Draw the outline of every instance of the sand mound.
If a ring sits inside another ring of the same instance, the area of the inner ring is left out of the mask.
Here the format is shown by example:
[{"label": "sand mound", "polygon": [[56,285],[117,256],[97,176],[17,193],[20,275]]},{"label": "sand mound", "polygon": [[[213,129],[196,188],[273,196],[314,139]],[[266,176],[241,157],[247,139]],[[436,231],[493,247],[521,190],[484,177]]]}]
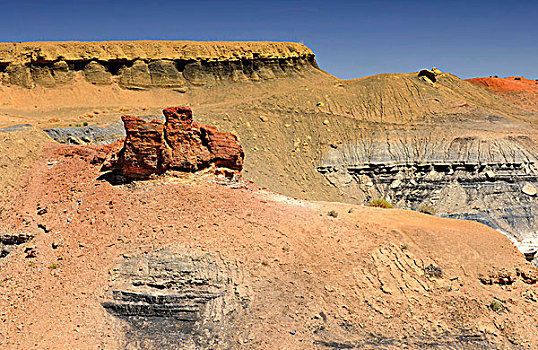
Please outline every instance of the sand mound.
[{"label": "sand mound", "polygon": [[538,112],[538,80],[530,80],[523,77],[507,77],[505,78],[480,78],[466,79],[471,83],[476,85],[485,87],[487,90],[512,102],[520,107],[534,112]]}]

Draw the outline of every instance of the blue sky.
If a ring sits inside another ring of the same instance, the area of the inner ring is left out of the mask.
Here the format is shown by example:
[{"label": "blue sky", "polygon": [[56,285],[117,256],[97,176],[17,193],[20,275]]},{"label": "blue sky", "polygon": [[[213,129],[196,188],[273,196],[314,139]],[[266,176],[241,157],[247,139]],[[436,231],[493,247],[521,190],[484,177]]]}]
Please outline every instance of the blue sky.
[{"label": "blue sky", "polygon": [[407,72],[433,66],[452,72],[461,77],[522,75],[534,79],[538,78],[538,0],[486,1],[435,1],[328,1],[308,0],[287,1],[275,0],[203,1],[129,0],[57,1],[29,0],[7,1],[0,0],[0,41],[87,40],[266,40],[303,42],[316,53],[319,65],[328,72],[342,78],[352,78],[385,72]]}]

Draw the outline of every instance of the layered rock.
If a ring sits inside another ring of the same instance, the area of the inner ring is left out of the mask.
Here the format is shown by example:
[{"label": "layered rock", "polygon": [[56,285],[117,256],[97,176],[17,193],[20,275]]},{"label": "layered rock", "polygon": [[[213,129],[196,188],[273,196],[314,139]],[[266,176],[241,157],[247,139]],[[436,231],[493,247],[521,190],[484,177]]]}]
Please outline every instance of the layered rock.
[{"label": "layered rock", "polygon": [[130,178],[145,178],[153,174],[163,173],[167,170],[196,171],[212,166],[228,168],[238,175],[242,171],[244,154],[236,136],[230,133],[219,131],[210,126],[194,122],[191,109],[187,107],[173,107],[162,110],[165,117],[165,123],[159,120],[146,121],[139,117],[127,116],[122,117],[126,132],[126,136],[123,147],[114,157],[107,167]]},{"label": "layered rock", "polygon": [[53,87],[70,81],[77,72],[81,72],[88,82],[99,85],[110,84],[116,81],[124,88],[153,88],[182,87],[188,85],[204,85],[224,82],[255,81],[293,76],[317,67],[312,51],[302,44],[294,43],[251,42],[138,41],[140,42],[75,42],[53,43],[44,42],[11,44],[0,43],[0,79],[4,84],[15,85],[30,88],[36,86]]},{"label": "layered rock", "polygon": [[125,333],[126,348],[137,347],[144,343],[144,348],[169,349],[182,348],[203,349],[230,348],[233,333],[241,324],[241,318],[248,304],[247,288],[238,282],[242,272],[237,270],[230,271],[228,266],[220,259],[209,254],[188,250],[170,251],[165,249],[157,251],[126,258],[114,271],[114,281],[107,293],[103,306],[111,314],[123,320],[128,324]]},{"label": "layered rock", "polygon": [[339,189],[343,195],[354,200],[367,202],[377,198],[385,198],[397,206],[453,218],[478,221],[504,233],[532,260],[538,246],[538,199],[535,194],[538,183],[538,161],[535,150],[527,144],[528,139],[524,137],[493,140],[488,140],[472,137],[438,140],[417,137],[413,138],[384,141],[365,140],[361,143],[340,145],[325,152],[318,170],[326,176],[327,180]]},{"label": "layered rock", "polygon": [[140,118],[126,115],[122,117],[125,127],[127,135],[122,149],[120,150],[115,167],[126,175],[137,177],[145,177],[155,173],[160,173],[166,170],[166,167],[169,162],[170,151],[166,146],[164,138],[164,126],[162,122],[155,120],[147,122]]}]

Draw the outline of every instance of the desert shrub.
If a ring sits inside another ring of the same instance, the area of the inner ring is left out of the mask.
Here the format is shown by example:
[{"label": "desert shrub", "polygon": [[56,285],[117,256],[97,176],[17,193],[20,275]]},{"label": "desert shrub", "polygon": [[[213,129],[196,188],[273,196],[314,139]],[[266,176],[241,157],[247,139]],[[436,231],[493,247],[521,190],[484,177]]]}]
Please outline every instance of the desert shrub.
[{"label": "desert shrub", "polygon": [[442,277],[442,269],[438,266],[431,264],[424,268],[424,274],[430,277],[435,277],[439,278]]},{"label": "desert shrub", "polygon": [[491,310],[497,312],[501,311],[502,307],[502,305],[499,301],[495,300],[493,300],[490,304],[489,306]]},{"label": "desert shrub", "polygon": [[338,217],[338,212],[334,211],[336,210],[332,210],[328,212],[328,216],[330,216],[336,218]]},{"label": "desert shrub", "polygon": [[498,78],[498,75],[495,75],[494,78]]},{"label": "desert shrub", "polygon": [[59,267],[57,263],[52,263],[49,268],[52,269],[50,270],[57,269]]},{"label": "desert shrub", "polygon": [[515,77],[514,80],[521,80],[521,78],[519,77]]},{"label": "desert shrub", "polygon": [[84,122],[83,125],[84,126],[88,126],[88,122]]},{"label": "desert shrub", "polygon": [[435,211],[437,210],[430,205],[424,204],[423,204],[419,206],[418,210],[419,212],[431,215],[435,215],[437,211]]},{"label": "desert shrub", "polygon": [[394,206],[389,202],[384,199],[372,199],[368,204],[368,206],[375,207],[390,209],[394,208]]}]

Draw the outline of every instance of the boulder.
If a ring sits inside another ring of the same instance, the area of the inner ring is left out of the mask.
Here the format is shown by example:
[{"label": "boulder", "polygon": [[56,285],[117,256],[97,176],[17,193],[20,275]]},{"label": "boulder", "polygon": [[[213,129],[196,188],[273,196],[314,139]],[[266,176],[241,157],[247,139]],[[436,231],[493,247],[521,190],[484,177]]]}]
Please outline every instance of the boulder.
[{"label": "boulder", "polygon": [[224,167],[235,170],[242,170],[244,154],[242,148],[239,143],[236,135],[226,132],[220,131],[210,125],[198,124],[200,129],[203,143],[206,144],[212,158],[212,162],[217,166]]},{"label": "boulder", "polygon": [[165,136],[168,143],[172,150],[172,157],[170,167],[180,170],[191,171],[195,171],[207,166],[212,158],[207,146],[202,144],[201,131],[198,123],[194,123],[191,109],[187,107],[173,107],[164,109],[163,113],[166,119],[165,126]]},{"label": "boulder", "polygon": [[126,131],[126,136],[123,147],[119,152],[114,152],[109,158],[104,168],[118,172],[129,178],[146,178],[153,174],[163,173],[167,170],[176,170],[193,172],[213,166],[231,169],[234,174],[238,175],[242,171],[244,154],[236,136],[230,133],[220,131],[211,126],[194,122],[191,109],[187,107],[174,107],[164,109],[165,123],[159,120],[146,121],[138,117],[122,116]]},{"label": "boulder", "polygon": [[536,196],[538,191],[537,190],[535,187],[529,184],[525,184],[522,188],[522,192],[527,195],[532,196]]},{"label": "boulder", "polygon": [[427,69],[423,69],[418,73],[418,77],[423,77],[432,83],[435,83],[437,79],[436,77],[436,73],[432,70]]},{"label": "boulder", "polygon": [[123,175],[132,178],[145,178],[152,174],[164,172],[168,163],[169,153],[164,138],[164,127],[161,121],[155,120],[147,122],[140,118],[131,116],[121,116],[126,130],[126,136],[124,144],[117,156],[117,161],[114,167],[120,169]]}]

